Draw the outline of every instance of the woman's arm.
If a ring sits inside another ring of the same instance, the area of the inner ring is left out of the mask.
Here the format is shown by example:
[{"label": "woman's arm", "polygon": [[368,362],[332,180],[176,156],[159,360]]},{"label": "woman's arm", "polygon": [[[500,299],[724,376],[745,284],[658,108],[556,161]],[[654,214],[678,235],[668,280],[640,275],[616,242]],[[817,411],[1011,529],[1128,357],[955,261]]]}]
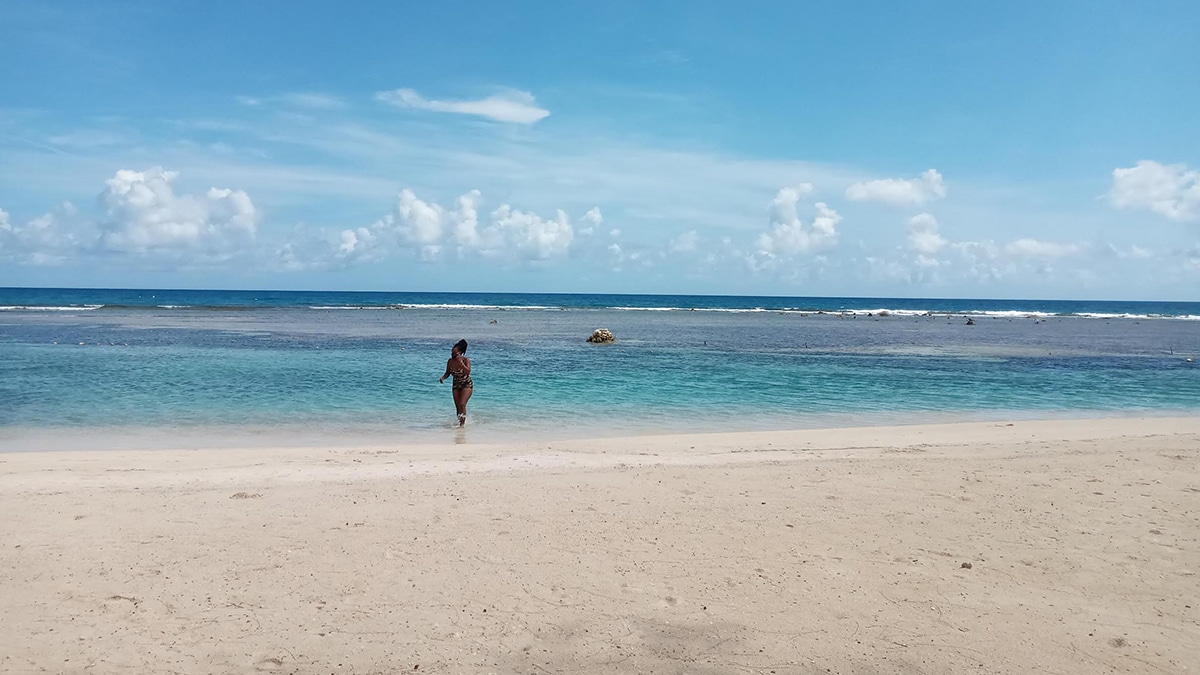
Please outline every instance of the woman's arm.
[{"label": "woman's arm", "polygon": [[442,383],[448,377],[452,375],[451,369],[451,365],[454,359],[452,358],[448,360],[445,372],[444,373],[439,380],[439,383]]},{"label": "woman's arm", "polygon": [[451,357],[448,362],[447,369],[448,374],[468,375],[471,369],[469,359],[462,356],[458,356],[456,357]]}]

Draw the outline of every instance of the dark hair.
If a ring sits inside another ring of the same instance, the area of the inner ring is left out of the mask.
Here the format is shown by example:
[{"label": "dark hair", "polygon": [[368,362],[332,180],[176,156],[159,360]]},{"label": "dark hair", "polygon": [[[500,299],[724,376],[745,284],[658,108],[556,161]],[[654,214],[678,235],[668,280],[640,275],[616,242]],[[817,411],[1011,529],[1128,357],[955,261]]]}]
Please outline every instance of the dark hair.
[{"label": "dark hair", "polygon": [[458,341],[454,346],[460,353],[465,354],[468,348],[468,344],[466,340],[462,339],[463,340]]}]

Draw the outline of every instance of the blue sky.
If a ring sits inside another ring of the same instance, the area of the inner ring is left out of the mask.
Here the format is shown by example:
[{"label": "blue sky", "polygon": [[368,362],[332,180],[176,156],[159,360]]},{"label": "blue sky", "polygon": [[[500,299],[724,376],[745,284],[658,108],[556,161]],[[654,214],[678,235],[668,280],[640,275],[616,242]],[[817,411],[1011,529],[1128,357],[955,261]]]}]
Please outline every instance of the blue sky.
[{"label": "blue sky", "polygon": [[1200,11],[1195,3],[836,3],[347,3],[8,2],[0,5],[0,285],[401,290],[481,290],[1152,299],[1200,300],[1200,86],[1195,85]]}]

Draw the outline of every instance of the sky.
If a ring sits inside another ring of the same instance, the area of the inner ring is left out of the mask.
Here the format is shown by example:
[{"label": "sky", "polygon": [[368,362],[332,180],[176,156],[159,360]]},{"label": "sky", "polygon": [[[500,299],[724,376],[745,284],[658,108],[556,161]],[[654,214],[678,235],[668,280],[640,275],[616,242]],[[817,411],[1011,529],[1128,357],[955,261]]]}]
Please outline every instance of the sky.
[{"label": "sky", "polygon": [[746,295],[1200,300],[1200,4],[1191,2],[603,2],[92,2],[1,0],[0,16],[0,286],[742,294]]}]

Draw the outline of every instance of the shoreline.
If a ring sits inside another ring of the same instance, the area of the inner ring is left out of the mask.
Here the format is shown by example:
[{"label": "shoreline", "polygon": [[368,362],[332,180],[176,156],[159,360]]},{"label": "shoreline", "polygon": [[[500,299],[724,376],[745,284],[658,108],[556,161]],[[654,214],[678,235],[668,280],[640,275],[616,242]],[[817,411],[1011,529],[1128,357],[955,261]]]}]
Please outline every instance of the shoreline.
[{"label": "shoreline", "polygon": [[297,483],[335,481],[379,481],[415,477],[498,473],[626,470],[659,467],[719,467],[725,465],[781,464],[828,459],[871,459],[897,454],[926,455],[932,451],[958,459],[993,459],[1030,444],[1091,443],[1108,440],[1182,436],[1200,438],[1200,416],[1092,418],[974,422],[687,434],[665,434],[448,445],[444,443],[361,443],[309,446],[257,446],[0,452],[0,495],[17,479],[28,489],[62,471],[93,486],[246,483]]},{"label": "shoreline", "polygon": [[1001,422],[633,437],[537,443],[336,447],[223,450],[49,451],[0,455],[0,672],[40,672],[537,673],[730,672],[1095,673],[1189,672],[1200,659],[1200,605],[1193,598],[1200,567],[1200,416]]},{"label": "shoreline", "polygon": [[471,422],[464,428],[458,428],[448,415],[440,428],[415,429],[381,424],[376,427],[307,425],[231,425],[59,427],[0,426],[0,455],[35,453],[142,451],[158,452],[216,450],[256,451],[286,448],[290,450],[364,447],[431,448],[504,446],[606,442],[686,436],[719,436],[750,434],[802,434],[862,430],[992,424],[1146,420],[1176,421],[1200,418],[1200,408],[1193,410],[1170,409],[1126,411],[1094,409],[1060,410],[930,411],[919,413],[863,413],[815,414],[792,419],[801,423],[791,427],[781,419],[774,424],[762,424],[755,428],[704,429],[696,431],[681,431],[641,422],[626,430],[615,430],[613,425],[590,420],[567,432],[550,428],[523,429],[498,428],[488,423]]}]

